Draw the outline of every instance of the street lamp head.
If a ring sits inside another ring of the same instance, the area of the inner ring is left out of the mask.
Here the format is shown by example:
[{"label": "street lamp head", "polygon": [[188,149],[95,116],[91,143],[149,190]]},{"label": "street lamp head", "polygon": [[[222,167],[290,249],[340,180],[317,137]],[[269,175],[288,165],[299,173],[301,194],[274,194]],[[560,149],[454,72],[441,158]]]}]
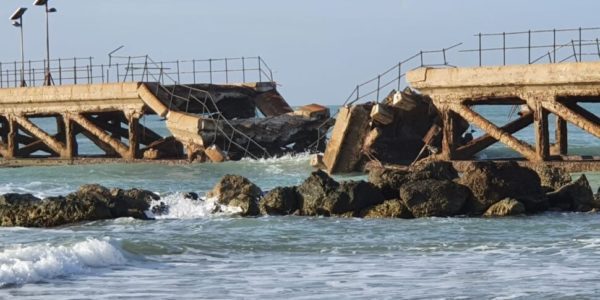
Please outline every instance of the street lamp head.
[{"label": "street lamp head", "polygon": [[14,27],[21,27],[21,23],[18,21],[13,21],[12,24]]},{"label": "street lamp head", "polygon": [[55,8],[50,8],[46,11],[49,13],[53,13],[57,12],[57,9]]},{"label": "street lamp head", "polygon": [[43,6],[47,4],[48,0],[35,0],[34,5],[39,6]]},{"label": "street lamp head", "polygon": [[10,18],[10,20],[15,21],[19,20],[23,15],[27,9],[28,8],[26,8],[21,7],[17,9]]}]

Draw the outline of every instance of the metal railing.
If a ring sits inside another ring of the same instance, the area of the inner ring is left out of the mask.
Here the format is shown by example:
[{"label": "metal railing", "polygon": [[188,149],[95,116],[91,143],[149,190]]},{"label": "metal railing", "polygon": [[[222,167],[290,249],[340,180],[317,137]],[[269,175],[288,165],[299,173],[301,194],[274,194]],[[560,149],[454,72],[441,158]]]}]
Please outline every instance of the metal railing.
[{"label": "metal railing", "polygon": [[[448,63],[447,52],[458,47],[463,43],[458,43],[449,47],[437,50],[420,51],[408,58],[399,62],[373,78],[369,80],[357,85],[344,103],[344,105],[350,105],[368,97],[374,96],[376,102],[380,101],[383,89],[388,89],[391,85],[399,91],[406,84],[403,80],[406,75],[407,71],[420,67],[454,67]],[[386,93],[384,97],[388,95]]]},{"label": "metal railing", "polygon": [[[580,28],[571,29],[554,29],[519,31],[515,32],[485,33],[479,33],[474,35],[477,39],[477,48],[462,50],[459,52],[476,52],[478,55],[478,66],[485,65],[484,60],[484,54],[488,53],[501,54],[485,57],[494,59],[493,64],[500,64],[505,65],[519,63],[524,63],[531,64],[541,62],[557,63],[567,61],[572,59],[577,62],[594,59],[600,57],[600,44],[597,37],[600,32],[600,27],[588,28]],[[515,59],[517,56],[517,61],[508,62],[508,59]],[[515,52],[520,53],[520,55],[515,55]]]},{"label": "metal railing", "polygon": [[[150,81],[150,74],[159,74],[158,80],[163,80],[167,75],[178,83],[236,83],[274,81],[273,72],[261,56],[253,57],[181,60],[155,62],[151,64],[149,57],[145,56],[112,56],[107,64],[96,64],[93,57],[62,59],[55,59],[50,61],[50,71],[54,85],[126,82],[131,81]],[[14,61],[9,63],[0,62],[0,88],[21,87],[21,61]],[[46,70],[46,60],[32,60],[24,62],[24,78],[27,86],[43,86]]]}]

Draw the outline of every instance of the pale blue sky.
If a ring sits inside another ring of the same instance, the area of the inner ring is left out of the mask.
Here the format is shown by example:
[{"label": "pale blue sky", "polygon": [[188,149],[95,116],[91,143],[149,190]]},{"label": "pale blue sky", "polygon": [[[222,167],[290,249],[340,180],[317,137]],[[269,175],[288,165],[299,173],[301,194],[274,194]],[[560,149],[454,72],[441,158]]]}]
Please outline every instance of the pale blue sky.
[{"label": "pale blue sky", "polygon": [[[120,55],[141,55],[148,54],[158,60],[250,56],[261,55],[273,68],[282,93],[294,105],[312,102],[333,104],[343,102],[356,84],[370,78],[388,67],[422,49],[436,49],[460,42],[476,48],[474,33],[569,27],[599,27],[600,1],[596,0],[496,0],[492,1],[474,0],[361,0],[311,0],[295,1],[273,0],[225,0],[213,1],[191,0],[49,0],[59,11],[51,17],[52,57],[94,56],[98,59],[104,58],[109,51],[120,45],[126,45]],[[33,0],[3,0],[0,4],[0,61],[11,61],[19,58],[18,32],[7,19],[18,6],[29,7],[25,17],[26,53],[27,59],[44,58],[43,9],[32,6]],[[457,64],[474,63],[476,55],[450,54],[451,61]]]}]

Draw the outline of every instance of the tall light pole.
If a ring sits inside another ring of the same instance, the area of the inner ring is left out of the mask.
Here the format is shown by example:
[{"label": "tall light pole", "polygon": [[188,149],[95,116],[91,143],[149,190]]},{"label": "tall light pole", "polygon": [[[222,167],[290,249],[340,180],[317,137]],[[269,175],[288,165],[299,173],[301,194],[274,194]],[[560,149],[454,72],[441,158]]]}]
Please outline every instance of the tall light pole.
[{"label": "tall light pole", "polygon": [[25,87],[26,85],[24,73],[24,40],[23,25],[23,21],[22,17],[27,9],[22,7],[16,10],[10,18],[12,22],[13,26],[18,27],[20,28],[21,48],[21,76],[20,85],[21,87]]},{"label": "tall light pole", "polygon": [[44,6],[46,15],[46,52],[47,56],[46,61],[47,63],[45,75],[44,84],[48,86],[52,85],[53,82],[50,69],[50,53],[49,30],[49,13],[53,13],[58,11],[54,8],[48,8],[48,0],[36,0],[33,5],[40,6]]}]

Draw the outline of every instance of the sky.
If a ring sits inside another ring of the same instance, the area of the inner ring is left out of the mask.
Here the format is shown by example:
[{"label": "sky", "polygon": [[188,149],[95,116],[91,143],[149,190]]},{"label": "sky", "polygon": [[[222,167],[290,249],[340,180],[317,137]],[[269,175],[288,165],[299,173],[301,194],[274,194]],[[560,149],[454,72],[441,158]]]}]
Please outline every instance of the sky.
[{"label": "sky", "polygon": [[[477,48],[477,38],[473,35],[479,32],[504,32],[556,28],[600,27],[597,14],[600,9],[600,0],[405,0],[315,0],[290,1],[274,0],[99,0],[50,0],[51,5],[59,11],[50,18],[51,57],[93,57],[97,60],[108,60],[107,53],[121,45],[125,45],[118,55],[148,55],[155,60],[195,59],[260,56],[270,65],[283,96],[293,105],[313,103],[342,104],[358,83],[368,80],[389,67],[421,50],[438,49],[461,42],[464,49]],[[20,59],[19,34],[8,19],[18,6],[29,8],[24,17],[25,45],[26,59],[43,59],[45,55],[45,22],[43,9],[32,5],[33,0],[1,0],[0,5],[0,61],[12,61]],[[448,53],[449,62],[456,65],[469,65],[477,61],[477,53]]]}]

